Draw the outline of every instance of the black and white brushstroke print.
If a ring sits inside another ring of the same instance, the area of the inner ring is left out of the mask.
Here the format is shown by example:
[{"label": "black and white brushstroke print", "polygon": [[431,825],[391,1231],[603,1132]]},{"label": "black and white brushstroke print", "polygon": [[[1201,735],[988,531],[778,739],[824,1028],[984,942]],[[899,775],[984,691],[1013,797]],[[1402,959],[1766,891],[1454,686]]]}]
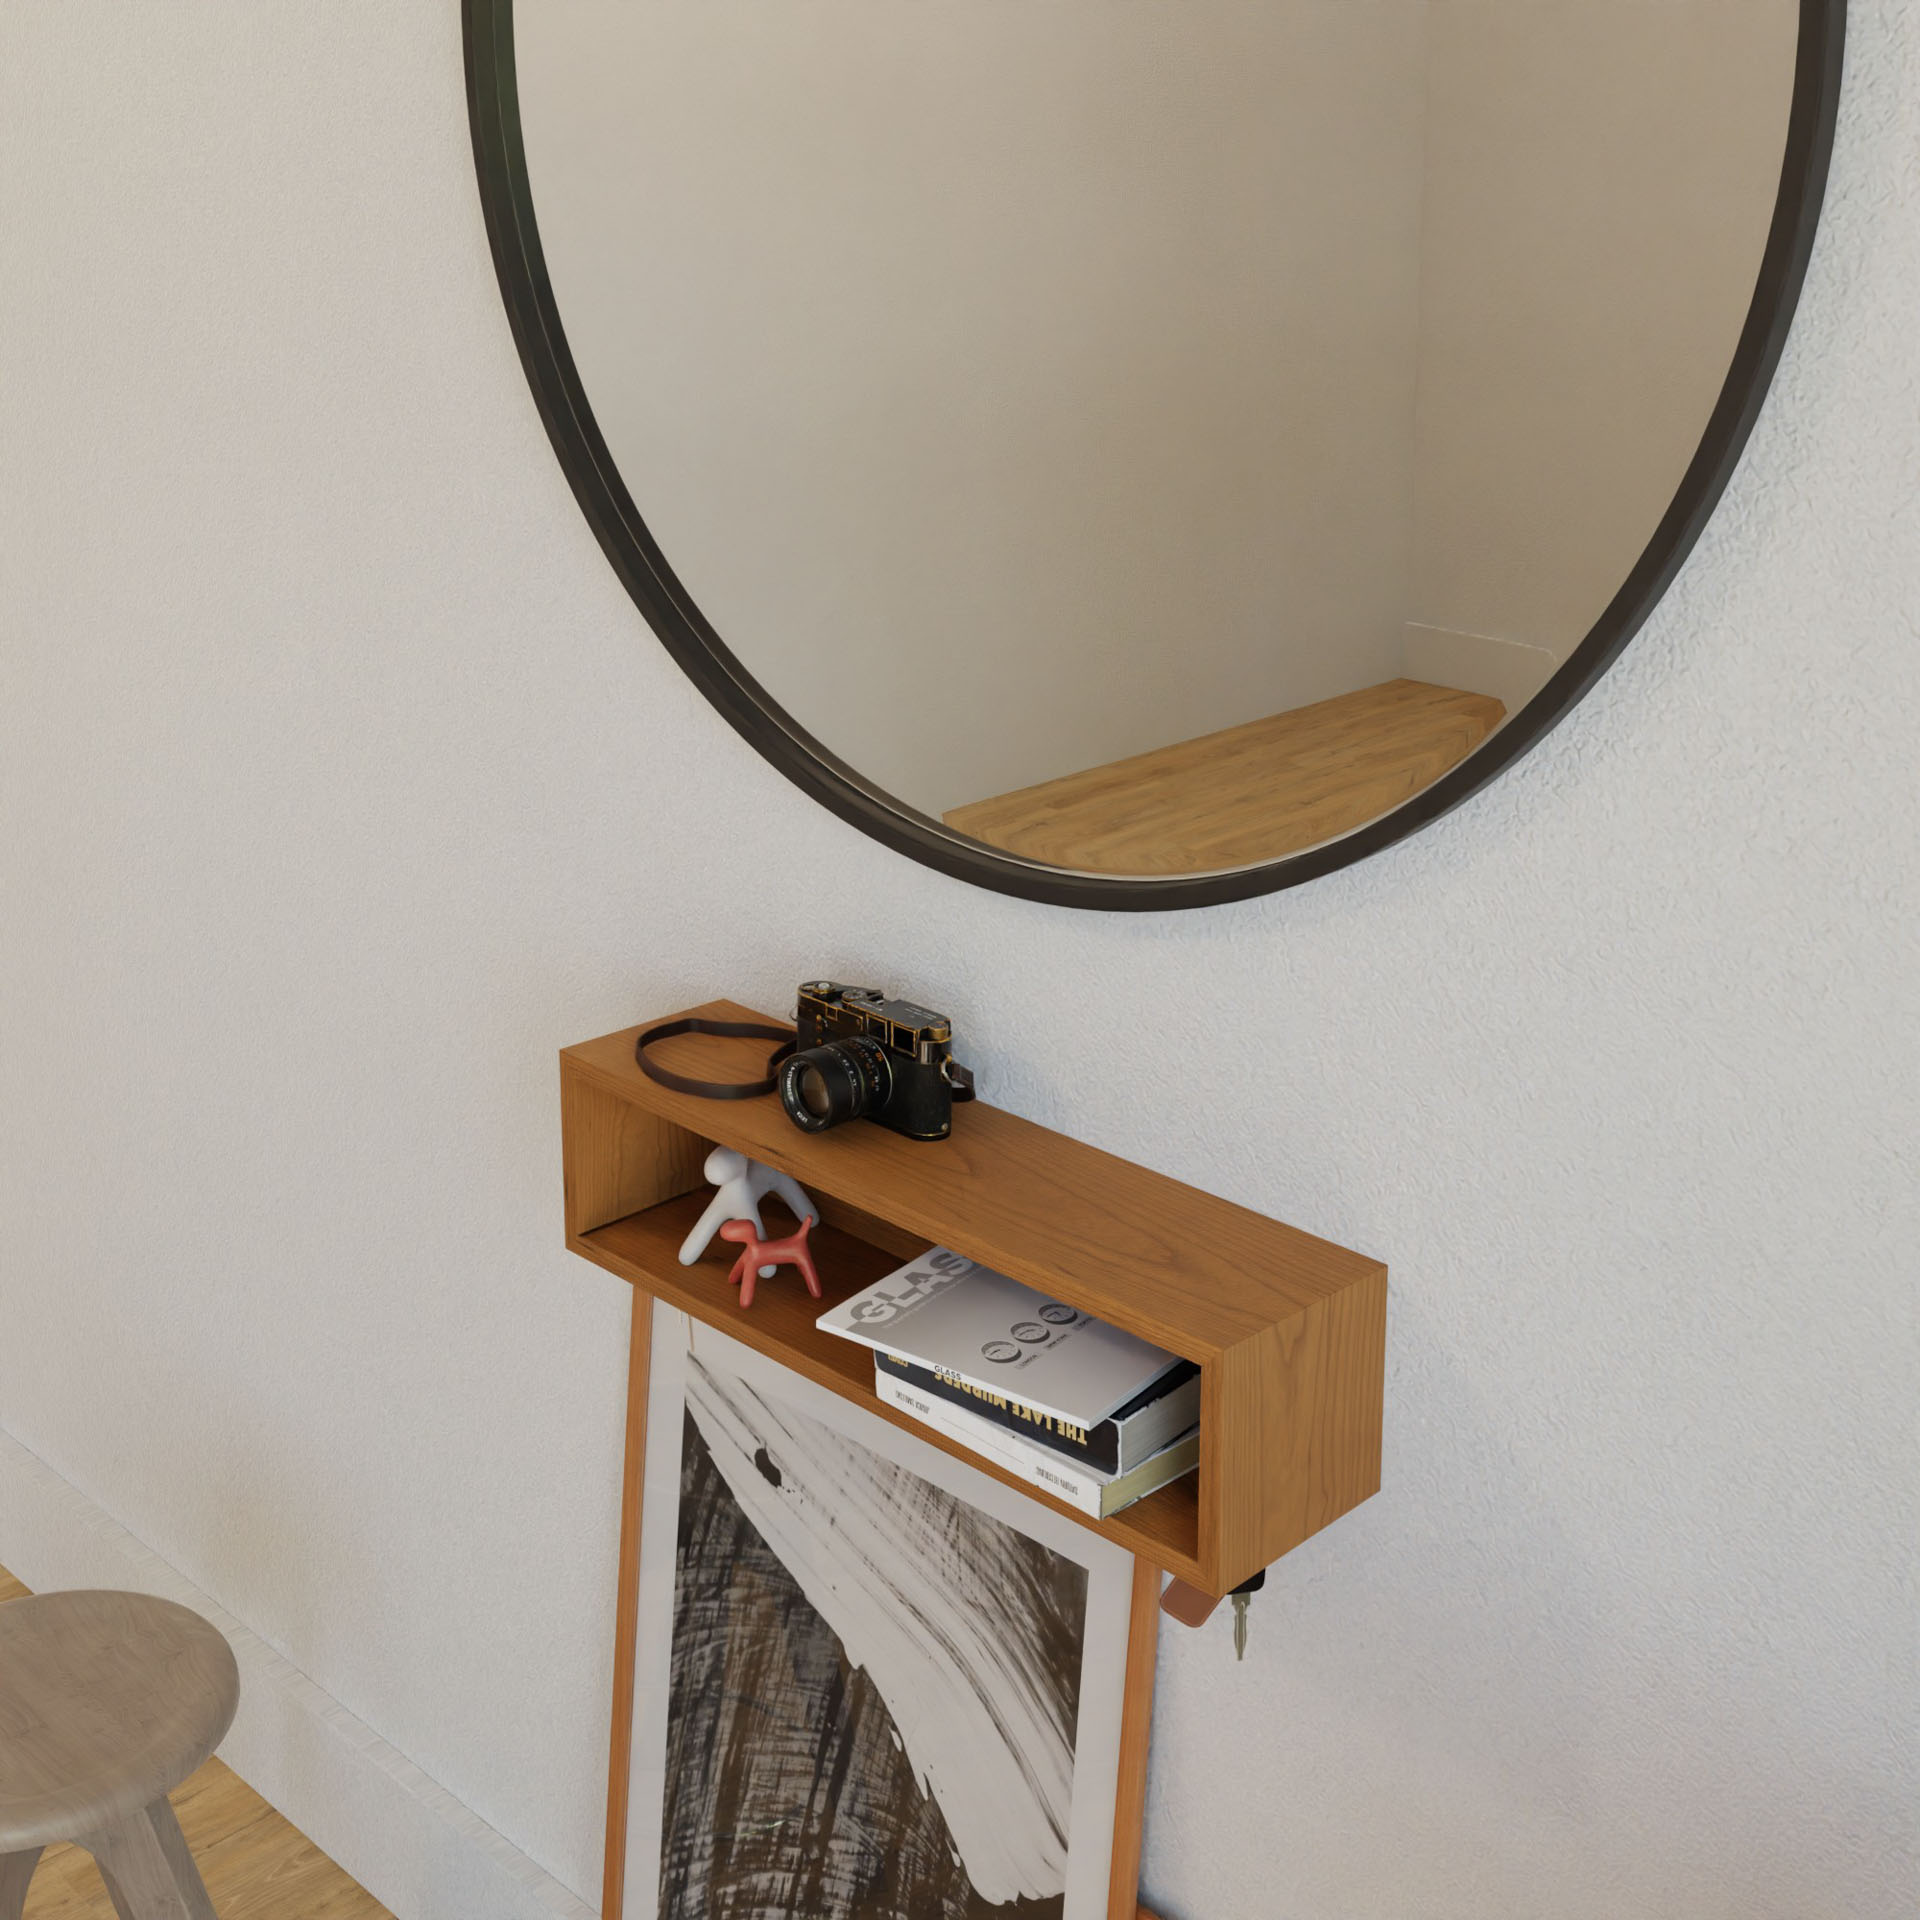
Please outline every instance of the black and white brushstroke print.
[{"label": "black and white brushstroke print", "polygon": [[672,1920],[1060,1920],[1064,1905],[1088,1585],[1086,1569],[711,1364],[690,1356],[686,1373],[658,1915]]}]

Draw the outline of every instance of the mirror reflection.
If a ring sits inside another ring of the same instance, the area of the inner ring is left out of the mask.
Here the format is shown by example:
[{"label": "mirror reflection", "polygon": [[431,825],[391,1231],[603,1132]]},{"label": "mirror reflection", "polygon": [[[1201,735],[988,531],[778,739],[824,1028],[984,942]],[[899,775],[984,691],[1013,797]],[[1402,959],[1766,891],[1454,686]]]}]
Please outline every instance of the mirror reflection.
[{"label": "mirror reflection", "polygon": [[545,0],[515,17],[520,110],[539,236],[579,377],[627,489],[684,588],[748,673],[823,747],[903,806],[1034,861],[1088,872],[1165,875],[1253,866],[1352,831],[1415,794],[1514,718],[1592,627],[1651,539],[1703,435],[1751,301],[1779,182],[1795,60],[1797,0],[908,0]]}]

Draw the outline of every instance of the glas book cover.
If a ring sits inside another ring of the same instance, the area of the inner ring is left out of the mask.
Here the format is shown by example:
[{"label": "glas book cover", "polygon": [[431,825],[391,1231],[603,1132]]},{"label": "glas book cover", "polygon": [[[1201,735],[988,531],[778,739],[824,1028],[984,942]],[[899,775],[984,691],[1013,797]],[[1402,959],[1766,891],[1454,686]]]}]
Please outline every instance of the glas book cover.
[{"label": "glas book cover", "polygon": [[990,1393],[1011,1395],[1060,1421],[1090,1429],[1176,1364],[1179,1357],[942,1247],[937,1246],[816,1319],[819,1328],[948,1374]]}]

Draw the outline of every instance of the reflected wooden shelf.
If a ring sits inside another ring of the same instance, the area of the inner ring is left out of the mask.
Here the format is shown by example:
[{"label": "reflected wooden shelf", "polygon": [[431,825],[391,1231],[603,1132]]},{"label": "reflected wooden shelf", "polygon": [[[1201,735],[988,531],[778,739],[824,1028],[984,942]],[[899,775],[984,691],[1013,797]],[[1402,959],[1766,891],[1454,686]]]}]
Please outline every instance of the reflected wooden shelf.
[{"label": "reflected wooden shelf", "polygon": [[949,810],[943,822],[969,837],[1037,861],[1078,871],[1138,875],[1186,874],[1261,864],[1350,832],[1411,798],[1459,762],[1501,724],[1506,710],[1498,698],[1408,679],[1399,679]]},{"label": "reflected wooden shelf", "polygon": [[[708,1323],[1212,1594],[1226,1591],[1379,1489],[1386,1271],[1380,1263],[984,1104],[957,1107],[950,1141],[920,1144],[861,1121],[817,1136],[795,1130],[773,1098],[720,1103],[672,1092],[638,1070],[633,1027],[563,1051],[561,1058],[567,1245],[620,1278]],[[815,1315],[938,1242],[1198,1363],[1202,1371],[1200,1470],[1104,1521],[1090,1520],[877,1400],[869,1351],[814,1327]],[[734,1248],[720,1244],[693,1268],[678,1264],[677,1249],[708,1196],[700,1165],[718,1143],[791,1173],[822,1205],[817,1264],[827,1300],[817,1305],[790,1274],[761,1286],[752,1310],[741,1312],[727,1278]],[[656,1049],[662,1063],[688,1076],[720,1080],[758,1077],[766,1044],[685,1035]],[[710,1019],[765,1019],[728,1001],[689,1010]]]}]

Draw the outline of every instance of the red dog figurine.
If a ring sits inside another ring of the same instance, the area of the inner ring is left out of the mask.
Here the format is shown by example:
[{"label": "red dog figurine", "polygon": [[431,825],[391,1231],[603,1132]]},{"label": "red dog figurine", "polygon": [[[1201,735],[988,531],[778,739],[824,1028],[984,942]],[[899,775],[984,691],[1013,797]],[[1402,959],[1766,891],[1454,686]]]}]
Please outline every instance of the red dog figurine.
[{"label": "red dog figurine", "polygon": [[718,1229],[720,1237],[743,1248],[731,1271],[730,1280],[741,1288],[739,1305],[744,1309],[752,1306],[759,1269],[765,1265],[789,1264],[798,1268],[813,1298],[821,1298],[821,1290],[807,1243],[812,1219],[802,1219],[796,1232],[777,1240],[759,1240],[753,1222],[737,1219],[725,1222]]}]

